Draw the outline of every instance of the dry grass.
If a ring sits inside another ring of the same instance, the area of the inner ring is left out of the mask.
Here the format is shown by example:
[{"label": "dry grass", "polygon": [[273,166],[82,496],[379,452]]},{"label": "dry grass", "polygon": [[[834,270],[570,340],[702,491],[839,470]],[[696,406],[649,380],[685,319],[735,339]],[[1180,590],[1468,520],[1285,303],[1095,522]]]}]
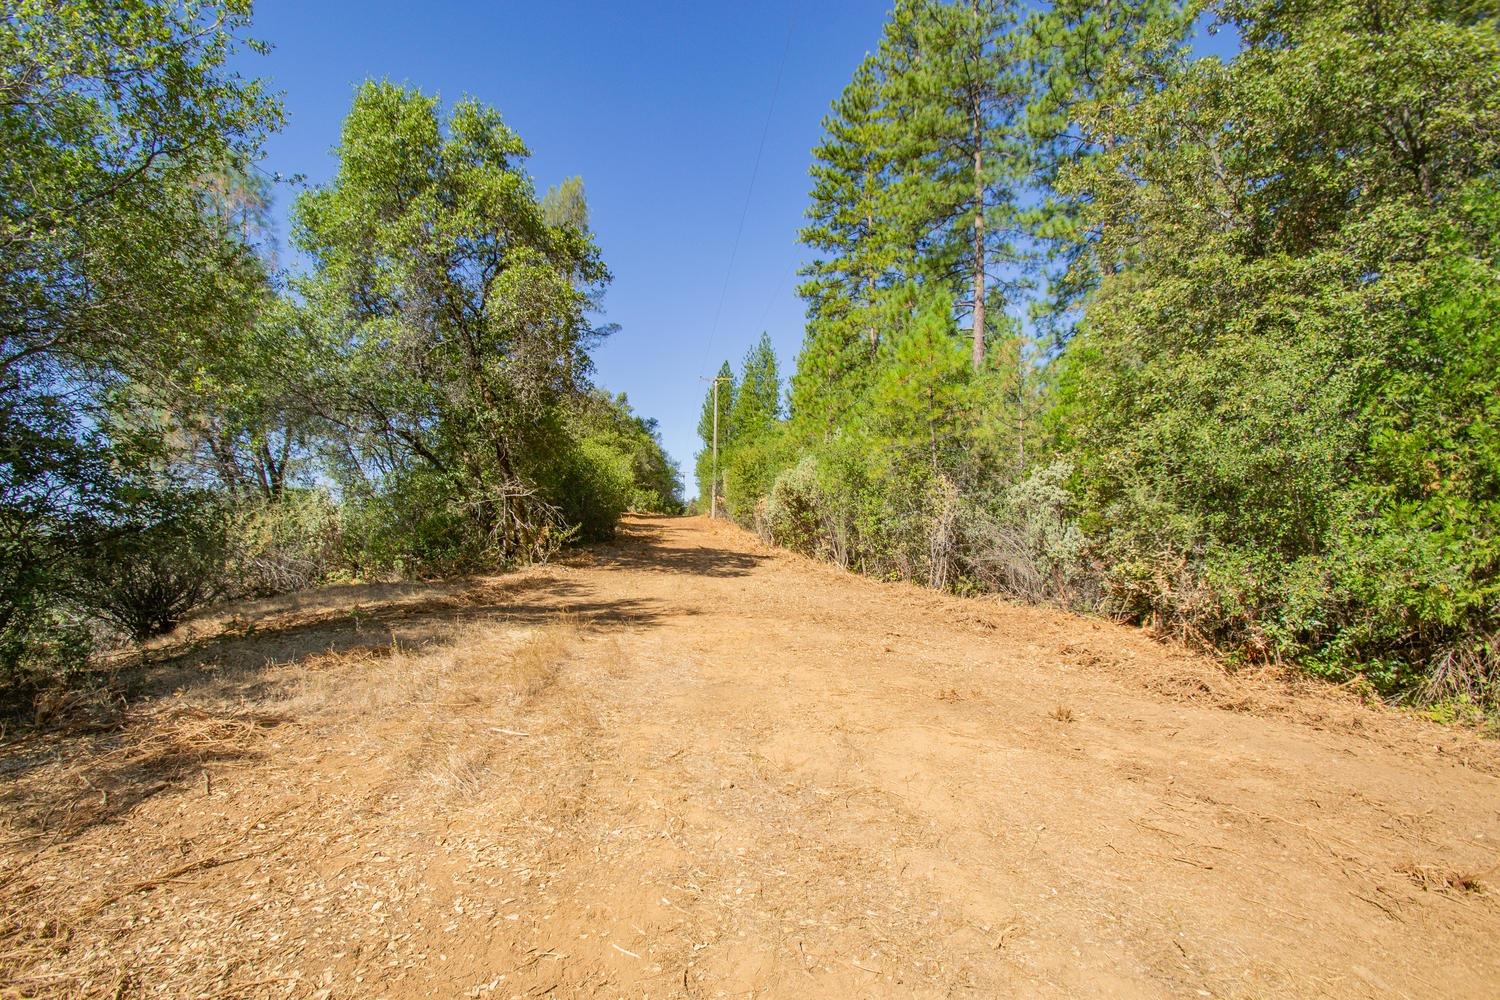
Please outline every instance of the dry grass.
[{"label": "dry grass", "polygon": [[[209,765],[258,757],[265,732],[291,721],[286,713],[224,706],[218,712],[175,700],[121,711],[106,724],[76,725],[61,735],[56,731],[32,738],[31,753],[51,757],[44,765],[25,768],[0,796],[6,812],[7,843],[16,844],[43,838],[64,839],[130,810],[141,801],[203,771]],[[71,735],[77,742],[61,742]]]},{"label": "dry grass", "polygon": [[409,649],[393,643],[383,649],[330,654],[305,673],[285,705],[292,714],[308,718],[373,720],[397,715],[401,718],[401,737],[387,748],[403,761],[407,774],[459,799],[473,797],[485,786],[496,742],[528,737],[510,721],[555,684],[584,627],[573,616],[561,615],[553,623],[531,629],[484,622],[454,626],[443,639]]},{"label": "dry grass", "polygon": [[1438,865],[1411,863],[1397,869],[1400,874],[1404,875],[1412,882],[1427,891],[1452,892],[1463,894],[1478,894],[1484,892],[1485,888],[1480,876],[1487,873],[1461,871]]},{"label": "dry grass", "polygon": [[1068,723],[1075,721],[1075,714],[1071,708],[1061,705],[1057,705],[1053,710],[1051,714],[1052,718],[1059,722]]},{"label": "dry grass", "polygon": [[[427,798],[434,804],[476,801],[496,787],[506,750],[533,744],[526,725],[553,712],[544,699],[559,681],[585,630],[578,618],[562,615],[537,627],[492,620],[447,625],[419,644],[381,643],[312,655],[261,670],[254,698],[241,685],[210,683],[180,694],[127,706],[117,698],[87,698],[49,707],[50,729],[0,747],[0,765],[6,773],[0,808],[0,996],[133,995],[156,981],[206,987],[201,995],[218,995],[224,984],[197,979],[209,972],[169,965],[171,951],[126,959],[107,945],[149,913],[153,922],[181,912],[202,939],[233,938],[233,914],[220,914],[179,896],[220,869],[238,874],[303,841],[324,843],[355,828],[313,803],[297,779],[327,747],[365,747],[385,763],[380,794]],[[219,820],[189,838],[161,831],[143,839],[129,812],[151,806],[142,816],[169,816],[187,800],[224,803]],[[240,776],[224,772],[255,762],[255,773],[286,773],[281,795],[245,794]],[[111,880],[77,867],[82,855],[99,859],[87,867],[121,869],[129,877]],[[286,799],[267,813],[268,798]]]},{"label": "dry grass", "polygon": [[487,622],[450,626],[434,638],[412,647],[397,642],[326,654],[302,661],[303,671],[284,706],[294,714],[310,716],[383,713],[395,707],[421,706],[429,712],[461,708],[498,699],[513,702],[533,697],[553,684],[567,652],[583,632],[579,621],[562,615],[554,623],[536,628],[523,628]]}]

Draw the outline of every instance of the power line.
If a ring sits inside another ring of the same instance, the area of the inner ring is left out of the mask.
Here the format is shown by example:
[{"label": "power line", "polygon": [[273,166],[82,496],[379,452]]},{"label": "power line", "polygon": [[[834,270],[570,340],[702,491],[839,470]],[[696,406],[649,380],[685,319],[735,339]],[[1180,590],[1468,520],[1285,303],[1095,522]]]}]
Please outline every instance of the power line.
[{"label": "power line", "polygon": [[712,346],[723,311],[738,250],[751,203],[755,184],[781,85],[797,18],[798,4],[794,0],[782,54],[755,159],[750,180],[717,307],[706,343],[703,363],[705,367],[711,362]]}]

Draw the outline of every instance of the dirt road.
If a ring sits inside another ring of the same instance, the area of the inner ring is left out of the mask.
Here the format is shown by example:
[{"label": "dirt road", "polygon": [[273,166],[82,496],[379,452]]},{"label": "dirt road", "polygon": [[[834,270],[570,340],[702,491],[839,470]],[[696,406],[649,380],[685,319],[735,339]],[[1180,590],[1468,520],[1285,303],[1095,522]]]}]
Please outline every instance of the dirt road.
[{"label": "dirt road", "polygon": [[1236,674],[1108,623],[868,581],[763,547],[739,530],[698,519],[631,519],[618,544],[518,574],[443,586],[342,587],[242,608],[198,625],[161,651],[154,696],[108,724],[3,750],[0,977],[17,995],[387,997],[1500,997],[1500,755],[1492,742],[1358,703],[1349,693]]}]

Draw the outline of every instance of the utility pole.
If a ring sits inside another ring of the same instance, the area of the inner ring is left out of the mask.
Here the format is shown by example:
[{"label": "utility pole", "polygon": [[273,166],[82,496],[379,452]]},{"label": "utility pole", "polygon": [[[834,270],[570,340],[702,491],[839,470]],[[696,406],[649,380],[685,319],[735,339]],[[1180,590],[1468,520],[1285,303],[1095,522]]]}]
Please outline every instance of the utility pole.
[{"label": "utility pole", "polygon": [[713,405],[714,411],[712,453],[711,510],[711,519],[717,519],[717,500],[718,486],[717,463],[719,411],[719,391],[720,379],[716,377],[713,381]]},{"label": "utility pole", "polygon": [[720,375],[710,379],[700,377],[701,380],[712,382],[713,404],[712,476],[711,483],[711,519],[717,519],[718,476],[717,471],[719,408],[719,385],[728,377]]}]

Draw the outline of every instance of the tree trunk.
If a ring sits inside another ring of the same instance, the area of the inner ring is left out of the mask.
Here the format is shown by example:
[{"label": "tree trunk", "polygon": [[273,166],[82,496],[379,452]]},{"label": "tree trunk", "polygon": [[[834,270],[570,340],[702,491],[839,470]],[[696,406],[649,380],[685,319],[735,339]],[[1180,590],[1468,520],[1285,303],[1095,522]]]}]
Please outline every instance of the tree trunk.
[{"label": "tree trunk", "polygon": [[1017,408],[1017,422],[1018,474],[1024,472],[1026,463],[1025,452],[1026,413],[1024,407],[1024,396]]},{"label": "tree trunk", "polygon": [[[1107,256],[1101,255],[1099,261],[1101,272],[1106,277],[1116,273],[1116,265],[1114,260]],[[1106,154],[1112,153],[1117,143],[1117,137],[1112,131],[1104,135],[1103,146]]]},{"label": "tree trunk", "polygon": [[986,276],[985,239],[985,188],[983,174],[982,130],[977,102],[974,113],[974,208],[975,214],[973,242],[974,250],[972,360],[972,368],[977,372],[983,368],[985,350],[985,280]]},{"label": "tree trunk", "polygon": [[[986,282],[985,229],[985,196],[986,188],[983,171],[984,119],[982,98],[978,89],[971,89],[971,122],[974,168],[974,246],[972,366],[976,373],[982,370],[985,356],[985,286]],[[983,53],[986,40],[983,33],[980,0],[972,0],[977,62],[983,65]]]},{"label": "tree trunk", "polygon": [[[865,262],[867,268],[865,276],[866,280],[866,305],[872,316],[867,332],[870,343],[871,357],[878,351],[879,334],[873,316],[876,277],[873,268],[869,267],[868,256]],[[864,236],[866,255],[870,253],[869,244],[874,238],[874,225],[873,212],[867,207],[866,217],[866,230]],[[863,198],[868,207],[873,197],[872,190],[874,179],[867,168],[863,176],[864,193]]]},{"label": "tree trunk", "polygon": [[[867,276],[866,283],[866,304],[873,317],[873,311],[875,295],[875,284],[873,276]],[[878,350],[878,330],[872,318],[867,331],[870,344],[872,358]]]},{"label": "tree trunk", "polygon": [[266,442],[262,440],[258,444],[256,448],[257,453],[254,462],[258,482],[265,500],[275,500],[279,494],[277,471],[275,461]]}]

